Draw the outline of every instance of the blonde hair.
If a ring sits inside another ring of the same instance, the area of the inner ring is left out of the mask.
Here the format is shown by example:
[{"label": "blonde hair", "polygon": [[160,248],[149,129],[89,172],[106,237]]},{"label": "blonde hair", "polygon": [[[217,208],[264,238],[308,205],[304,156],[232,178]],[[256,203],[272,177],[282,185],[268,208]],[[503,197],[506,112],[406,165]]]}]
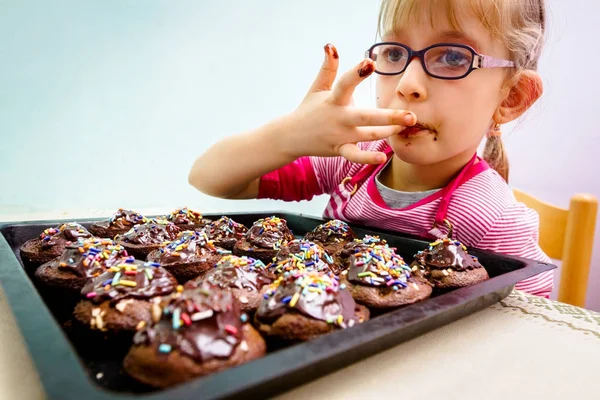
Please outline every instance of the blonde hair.
[{"label": "blonde hair", "polygon": [[[397,31],[411,22],[428,16],[432,27],[434,23],[434,7],[441,3],[445,4],[446,16],[451,25],[456,29],[460,29],[460,15],[469,10],[492,35],[503,43],[510,53],[510,59],[515,62],[516,67],[510,70],[512,79],[507,79],[508,85],[513,86],[520,72],[526,70],[537,70],[539,59],[543,45],[546,25],[545,0],[382,0],[379,16],[378,32],[380,36]],[[500,135],[490,135],[486,141],[483,158],[508,182],[508,161]]]}]

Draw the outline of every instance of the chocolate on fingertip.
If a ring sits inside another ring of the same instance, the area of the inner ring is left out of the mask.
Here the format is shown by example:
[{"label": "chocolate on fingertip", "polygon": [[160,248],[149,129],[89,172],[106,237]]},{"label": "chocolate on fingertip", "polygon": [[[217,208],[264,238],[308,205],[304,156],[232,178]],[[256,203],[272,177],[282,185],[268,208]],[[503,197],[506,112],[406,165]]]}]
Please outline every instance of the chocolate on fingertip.
[{"label": "chocolate on fingertip", "polygon": [[332,44],[329,43],[325,45],[325,51],[327,54],[331,54],[334,59],[338,59],[339,57],[337,50]]},{"label": "chocolate on fingertip", "polygon": [[373,63],[368,61],[365,61],[362,67],[358,70],[358,74],[360,78],[364,78],[367,77],[373,73],[375,69]]}]

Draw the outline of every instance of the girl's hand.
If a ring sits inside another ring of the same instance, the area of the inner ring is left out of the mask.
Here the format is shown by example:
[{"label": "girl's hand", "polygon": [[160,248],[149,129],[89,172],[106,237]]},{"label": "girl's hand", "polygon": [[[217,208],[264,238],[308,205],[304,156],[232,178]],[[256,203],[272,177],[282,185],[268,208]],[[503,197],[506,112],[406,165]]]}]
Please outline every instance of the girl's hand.
[{"label": "girl's hand", "polygon": [[383,139],[391,136],[416,123],[416,116],[410,111],[386,109],[359,109],[352,106],[352,94],[358,85],[374,72],[374,62],[370,59],[365,60],[343,75],[332,89],[338,70],[339,61],[336,49],[328,43],[325,47],[325,60],[312,86],[300,106],[291,114],[284,118],[287,129],[282,132],[282,142],[283,150],[294,158],[305,156],[342,156],[350,161],[365,164],[375,164],[385,162],[385,153],[360,150],[356,143]]}]

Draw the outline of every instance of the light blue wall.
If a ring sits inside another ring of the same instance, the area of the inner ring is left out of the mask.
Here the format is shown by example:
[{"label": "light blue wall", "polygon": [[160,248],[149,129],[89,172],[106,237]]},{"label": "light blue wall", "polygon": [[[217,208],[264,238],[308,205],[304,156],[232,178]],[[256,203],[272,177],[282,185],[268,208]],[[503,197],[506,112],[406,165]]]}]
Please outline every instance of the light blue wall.
[{"label": "light blue wall", "polygon": [[[297,210],[299,206],[268,202],[224,202],[201,195],[187,184],[187,173],[193,160],[213,142],[227,135],[257,126],[276,116],[292,111],[302,98],[322,60],[322,45],[331,40],[340,50],[343,68],[348,68],[359,61],[375,38],[376,2],[339,0],[335,1],[119,1],[107,1],[6,1],[0,7],[1,66],[0,83],[1,180],[4,189],[0,197],[0,205],[24,205],[58,209],[126,206],[135,208],[188,205],[204,210],[221,210],[259,208],[285,208]],[[316,203],[299,205],[303,211],[321,214],[325,198]]]}]

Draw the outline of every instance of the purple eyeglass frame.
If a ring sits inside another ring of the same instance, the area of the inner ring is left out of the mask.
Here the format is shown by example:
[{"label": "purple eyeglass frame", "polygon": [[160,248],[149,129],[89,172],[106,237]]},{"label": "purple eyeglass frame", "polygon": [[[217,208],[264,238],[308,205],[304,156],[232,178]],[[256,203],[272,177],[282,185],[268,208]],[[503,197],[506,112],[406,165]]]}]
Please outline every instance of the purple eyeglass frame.
[{"label": "purple eyeglass frame", "polygon": [[[419,57],[424,71],[430,76],[438,79],[449,80],[453,80],[462,79],[469,75],[473,70],[484,68],[508,68],[515,67],[514,61],[498,59],[491,56],[478,54],[474,49],[466,45],[454,43],[438,43],[427,47],[421,50],[416,51],[401,43],[397,42],[381,42],[373,45],[366,52],[365,56],[376,62],[376,54],[373,54],[373,50],[379,46],[386,45],[392,45],[401,47],[407,50],[408,54],[408,61],[402,70],[398,72],[388,73],[380,72],[375,69],[376,74],[391,76],[392,75],[398,75],[404,72],[414,57]],[[473,60],[468,71],[462,75],[457,77],[446,77],[433,74],[428,70],[424,60],[424,54],[430,49],[438,47],[446,47],[448,46],[462,48],[467,50],[472,54]]]}]

